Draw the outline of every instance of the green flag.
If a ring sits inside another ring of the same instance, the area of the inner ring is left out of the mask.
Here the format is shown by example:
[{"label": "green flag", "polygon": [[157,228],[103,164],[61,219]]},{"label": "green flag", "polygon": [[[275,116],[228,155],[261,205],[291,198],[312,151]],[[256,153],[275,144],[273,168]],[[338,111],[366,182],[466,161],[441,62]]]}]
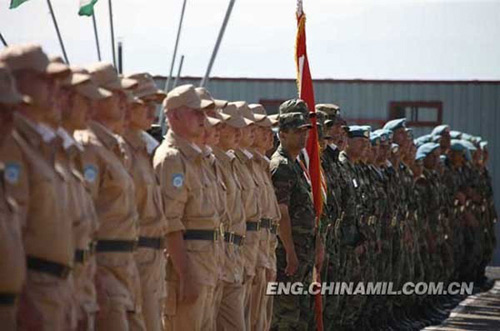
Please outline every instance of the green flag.
[{"label": "green flag", "polygon": [[80,0],[80,8],[78,14],[81,16],[92,16],[94,12],[94,6],[98,0]]},{"label": "green flag", "polygon": [[10,7],[10,9],[12,9],[16,8],[25,2],[29,1],[27,0],[11,0]]}]

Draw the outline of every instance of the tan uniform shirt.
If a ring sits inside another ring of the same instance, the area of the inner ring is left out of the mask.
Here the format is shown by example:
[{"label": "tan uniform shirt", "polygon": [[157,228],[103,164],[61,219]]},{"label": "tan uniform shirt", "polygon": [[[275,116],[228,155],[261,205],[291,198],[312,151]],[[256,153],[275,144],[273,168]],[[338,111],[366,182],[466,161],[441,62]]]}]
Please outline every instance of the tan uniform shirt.
[{"label": "tan uniform shirt", "polygon": [[126,148],[130,148],[130,167],[129,171],[134,181],[135,187],[135,199],[137,203],[137,209],[139,217],[140,236],[149,237],[164,237],[166,233],[166,220],[163,214],[163,206],[160,187],[152,165],[151,155],[148,153],[147,144],[144,140],[142,131],[134,130],[136,131],[128,131],[123,137],[126,144]]},{"label": "tan uniform shirt", "polygon": [[19,211],[15,201],[6,195],[6,186],[9,185],[8,181],[16,179],[13,176],[19,177],[19,172],[23,169],[13,169],[14,165],[5,165],[0,155],[0,257],[0,293],[5,293],[20,294],[22,289],[26,275],[26,265],[23,245],[21,233],[21,225],[19,221]]},{"label": "tan uniform shirt", "polygon": [[[246,232],[246,223],[245,212],[242,203],[242,187],[235,171],[235,164],[236,156],[230,152],[227,153],[214,146],[213,152],[220,166],[222,179],[226,188],[227,213],[228,217],[225,219],[229,222],[224,224],[225,231],[239,235],[244,237]],[[242,250],[240,246],[232,245],[227,244],[225,252],[226,256],[224,266],[223,275],[222,279],[227,282],[234,283],[241,283],[243,279],[244,262],[242,254]]]},{"label": "tan uniform shirt", "polygon": [[[260,193],[258,183],[255,177],[255,173],[253,168],[252,155],[249,151],[237,150],[235,152],[236,157],[235,166],[235,170],[242,186],[242,203],[244,207],[246,218],[245,222],[257,222],[261,219],[260,202],[258,198]],[[260,239],[260,231],[247,231],[243,248],[243,252],[245,263],[245,272],[247,276],[255,276],[255,269],[257,261],[258,248]]]},{"label": "tan uniform shirt", "polygon": [[[214,197],[209,194],[216,191],[215,182],[210,180],[210,175],[203,163],[203,155],[201,149],[195,145],[180,137],[170,130],[162,143],[155,152],[153,163],[156,173],[159,179],[163,197],[164,213],[167,219],[167,233],[189,230],[219,230],[220,222]],[[202,284],[215,286],[219,276],[218,264],[220,251],[220,243],[205,240],[186,240],[185,245],[187,253],[189,269],[194,271],[198,280]],[[167,280],[173,281],[177,280],[178,276],[173,268],[171,260],[167,265]]]},{"label": "tan uniform shirt", "polygon": [[[96,236],[96,240],[128,240],[134,241],[138,239],[138,217],[135,202],[135,190],[133,181],[124,165],[127,161],[125,152],[120,146],[118,137],[109,130],[97,122],[91,122],[88,129],[75,132],[75,139],[84,146],[83,160],[84,178],[93,199],[99,222],[99,226]],[[96,258],[98,267],[96,279],[96,286],[101,298],[107,297],[120,302],[128,310],[140,310],[141,300],[139,275],[134,258],[133,253],[125,253],[103,252],[97,254]]]},{"label": "tan uniform shirt", "polygon": [[88,130],[79,131],[75,132],[75,137],[85,148],[83,159],[84,177],[93,198],[99,221],[99,228],[97,234],[97,239],[130,240],[138,240],[138,217],[135,202],[135,192],[134,183],[125,166],[125,153],[120,147],[117,137],[109,130],[97,122],[92,122]]},{"label": "tan uniform shirt", "polygon": [[43,126],[36,124],[19,114],[15,114],[14,123],[15,128],[2,153],[6,158],[5,163],[16,164],[22,172],[18,179],[12,182],[8,189],[20,207],[23,227],[23,237],[26,254],[35,257],[62,264],[68,266],[72,266],[74,256],[72,230],[72,225],[68,217],[67,192],[67,183],[68,177],[63,166],[55,157],[56,150],[61,142],[53,131]]},{"label": "tan uniform shirt", "polygon": [[[279,207],[272,182],[269,165],[270,165],[270,160],[265,156],[254,150],[253,154],[254,168],[256,173],[256,177],[262,189],[261,190],[260,200],[262,213],[262,218],[269,219],[275,223],[279,222],[281,215]],[[276,269],[275,246],[276,235],[271,233],[270,229],[261,228],[261,233],[258,257],[257,263],[257,267],[263,267],[269,269]]]}]

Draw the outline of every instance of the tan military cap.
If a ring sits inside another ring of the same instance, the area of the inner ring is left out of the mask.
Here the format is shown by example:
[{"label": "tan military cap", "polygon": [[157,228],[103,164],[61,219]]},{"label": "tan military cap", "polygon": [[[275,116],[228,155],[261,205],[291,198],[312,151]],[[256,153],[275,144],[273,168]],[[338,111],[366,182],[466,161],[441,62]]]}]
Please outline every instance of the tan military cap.
[{"label": "tan military cap", "polygon": [[206,116],[205,121],[205,125],[208,126],[213,127],[223,122],[219,119],[214,117],[208,116]]},{"label": "tan military cap", "polygon": [[12,72],[20,70],[32,70],[39,73],[51,76],[64,76],[70,74],[70,69],[66,64],[54,62],[50,62],[48,56],[43,51],[39,45],[31,44],[25,44],[21,45],[11,46],[0,52],[0,62],[5,62]]},{"label": "tan military cap", "polygon": [[[91,79],[75,86],[74,89],[77,93],[94,101],[105,99],[111,97],[113,93],[105,89],[98,86]],[[71,72],[74,74],[80,74],[91,77],[91,76],[88,70],[84,68],[75,66],[71,66]]]},{"label": "tan military cap", "polygon": [[15,86],[15,82],[8,67],[4,64],[0,62],[0,104],[6,104],[11,105],[24,103],[27,104],[31,103],[31,99],[27,96],[24,96],[18,92]]},{"label": "tan military cap", "polygon": [[244,117],[252,121],[253,122],[257,122],[262,120],[266,118],[267,115],[255,114],[252,111],[249,107],[247,103],[248,102],[242,101],[233,102],[233,104],[237,107],[240,114]]},{"label": "tan military cap", "polygon": [[228,104],[225,108],[220,111],[223,114],[228,115],[231,117],[229,119],[224,121],[224,123],[236,128],[243,128],[249,125],[254,123],[253,121],[242,116],[238,108],[235,103],[228,103]]},{"label": "tan military cap", "polygon": [[168,93],[166,98],[163,103],[163,106],[166,111],[176,109],[182,107],[187,107],[193,109],[200,110],[204,110],[211,107],[214,107],[214,102],[210,100],[205,100],[200,98],[196,92],[195,87],[190,84],[186,85],[183,85],[175,88]]},{"label": "tan military cap", "polygon": [[214,102],[215,103],[215,107],[221,109],[227,106],[228,102],[229,101],[224,100],[214,99],[207,89],[202,87],[199,87],[195,89],[200,98],[204,100],[210,100]]},{"label": "tan military cap", "polygon": [[127,90],[133,88],[138,85],[137,81],[130,79],[119,77],[117,71],[111,64],[102,62],[98,62],[89,66],[88,70],[92,77],[92,81],[99,86],[112,91],[121,90]]},{"label": "tan military cap", "polygon": [[[90,74],[80,73],[82,72],[73,71],[73,67],[70,67],[71,73],[61,81],[61,85],[64,86],[69,87],[76,86],[85,82],[87,82],[91,80],[91,78]],[[51,61],[61,61],[63,60],[58,57],[54,59],[51,59]]]},{"label": "tan military cap", "polygon": [[152,76],[148,73],[139,73],[127,76],[127,78],[135,80],[139,83],[133,90],[134,95],[139,98],[153,98],[157,102],[161,102],[166,98],[166,93],[162,90],[157,88],[156,84]]},{"label": "tan military cap", "polygon": [[144,105],[145,103],[144,101],[134,95],[134,93],[130,91],[124,91],[125,94],[127,98],[127,103],[131,104],[135,104]]},{"label": "tan military cap", "polygon": [[270,127],[276,125],[278,122],[278,120],[269,117],[265,108],[260,104],[251,104],[248,106],[254,115],[254,117],[257,115],[263,115],[266,117],[265,118],[259,121],[255,122],[256,125],[264,127]]}]

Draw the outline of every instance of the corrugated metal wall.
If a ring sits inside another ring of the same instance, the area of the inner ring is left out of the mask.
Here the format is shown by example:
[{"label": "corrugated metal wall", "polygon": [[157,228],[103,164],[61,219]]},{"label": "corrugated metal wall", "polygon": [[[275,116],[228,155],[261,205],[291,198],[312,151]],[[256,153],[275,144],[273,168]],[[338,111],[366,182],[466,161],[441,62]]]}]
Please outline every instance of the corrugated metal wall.
[{"label": "corrugated metal wall", "polygon": [[[315,94],[317,103],[333,102],[339,104],[345,117],[353,119],[387,119],[389,114],[389,103],[395,101],[441,101],[443,105],[443,122],[449,124],[453,129],[480,136],[489,141],[490,161],[489,167],[493,178],[496,197],[496,205],[500,207],[500,135],[497,131],[500,125],[500,82],[449,82],[397,81],[370,81],[354,80],[350,81],[320,80],[314,82]],[[250,103],[255,103],[261,100],[283,100],[295,97],[297,93],[296,85],[294,80],[277,79],[235,79],[213,78],[209,83],[207,87],[214,97],[233,101],[244,100]],[[179,84],[193,84],[198,87],[201,78],[182,78]],[[497,247],[494,261],[495,265],[500,265],[500,253]],[[429,133],[430,129],[426,128],[420,128],[416,130],[419,135]],[[164,86],[165,78],[158,77],[157,82],[160,87]],[[500,239],[500,229],[497,225],[497,235]]]}]

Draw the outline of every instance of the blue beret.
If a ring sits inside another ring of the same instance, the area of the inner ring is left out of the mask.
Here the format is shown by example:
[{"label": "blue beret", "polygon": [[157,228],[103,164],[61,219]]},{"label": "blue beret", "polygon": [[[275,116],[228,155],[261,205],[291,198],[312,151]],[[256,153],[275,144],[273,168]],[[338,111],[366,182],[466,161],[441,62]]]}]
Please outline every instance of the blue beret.
[{"label": "blue beret", "polygon": [[425,135],[414,139],[414,144],[418,147],[425,143],[427,143],[431,141],[431,136],[429,135]]},{"label": "blue beret", "polygon": [[432,136],[441,135],[446,131],[450,132],[449,131],[450,129],[449,125],[443,124],[445,125],[440,125],[435,127],[431,133]]},{"label": "blue beret", "polygon": [[466,141],[472,141],[473,136],[467,133],[462,133],[461,137],[457,139],[460,139]]},{"label": "blue beret", "polygon": [[370,137],[370,127],[365,126],[361,126],[353,125],[354,126],[349,126],[349,130],[347,133],[348,137],[351,138],[364,138],[369,139]]},{"label": "blue beret", "polygon": [[453,130],[451,131],[450,132],[451,139],[461,139],[462,136],[462,132]]},{"label": "blue beret", "polygon": [[488,145],[488,141],[481,141],[480,144],[480,148],[484,150],[487,145]]},{"label": "blue beret", "polygon": [[381,137],[381,141],[392,140],[393,138],[393,133],[391,130],[383,129],[379,129],[375,131],[373,131]]},{"label": "blue beret", "polygon": [[376,145],[378,140],[379,144],[381,140],[380,134],[379,136],[377,133],[372,132],[370,135],[370,141],[372,145]]},{"label": "blue beret", "polygon": [[418,148],[416,155],[416,160],[424,159],[433,152],[440,147],[440,145],[436,143],[430,142],[429,143],[425,143]]},{"label": "blue beret", "polygon": [[462,140],[453,139],[452,141],[451,139],[451,144],[450,148],[452,151],[461,152],[465,152],[467,149],[465,145]]},{"label": "blue beret", "polygon": [[471,142],[467,140],[463,140],[463,138],[461,141],[464,146],[470,151],[472,152],[477,150],[477,147]]},{"label": "blue beret", "polygon": [[383,129],[394,131],[401,128],[406,128],[406,118],[401,118],[399,119],[391,120],[384,125]]}]

